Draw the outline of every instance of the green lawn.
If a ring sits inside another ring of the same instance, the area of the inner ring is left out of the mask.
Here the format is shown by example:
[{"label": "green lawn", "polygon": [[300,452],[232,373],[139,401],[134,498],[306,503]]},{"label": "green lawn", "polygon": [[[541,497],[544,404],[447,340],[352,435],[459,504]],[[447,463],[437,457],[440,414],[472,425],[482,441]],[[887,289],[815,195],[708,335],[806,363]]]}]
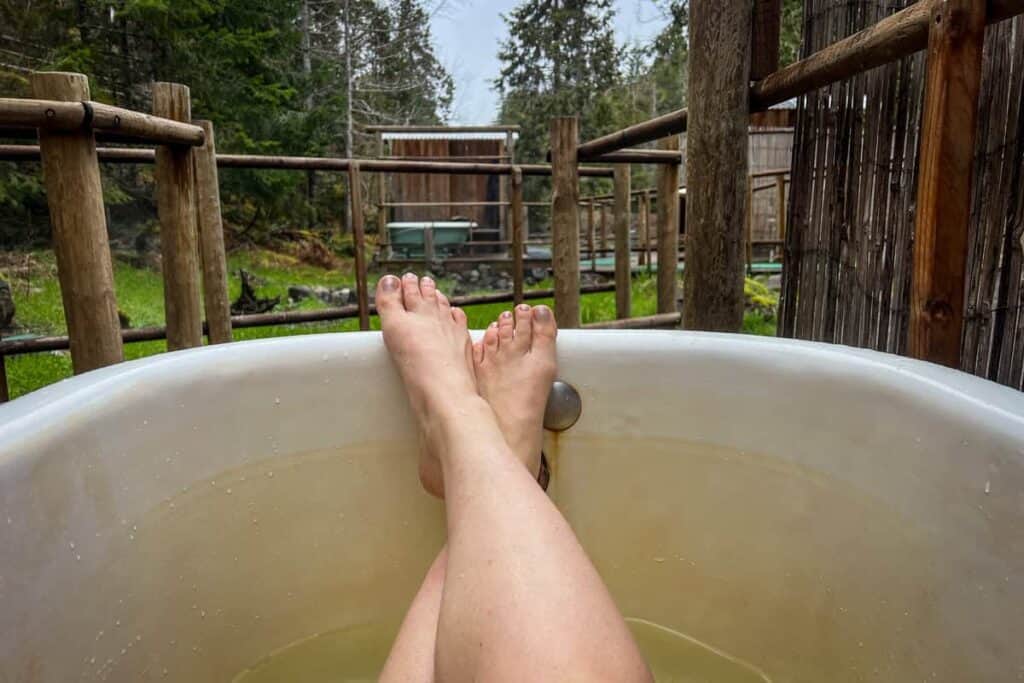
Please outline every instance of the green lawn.
[{"label": "green lawn", "polygon": [[[351,270],[333,271],[296,263],[289,258],[266,252],[254,251],[234,254],[229,257],[231,299],[237,297],[240,285],[236,270],[243,268],[261,278],[258,295],[287,298],[287,286],[294,284],[321,285],[329,287],[352,286]],[[38,269],[29,277],[13,277],[0,269],[0,278],[10,280],[17,309],[16,321],[31,333],[49,335],[67,334],[52,256],[48,252],[34,254]],[[139,269],[118,261],[115,265],[115,284],[120,310],[128,316],[133,327],[163,325],[163,288],[160,273],[149,269]],[[72,375],[70,357],[65,351],[14,356],[5,360],[12,399]],[[235,339],[239,341],[271,337],[357,330],[357,320],[235,330]],[[584,324],[615,319],[614,292],[582,296],[582,319]],[[633,280],[633,316],[647,316],[656,313],[656,282],[644,273]],[[472,328],[484,328],[511,304],[484,304],[468,307],[466,311]],[[751,334],[775,335],[775,316],[751,312],[745,318],[744,331]],[[126,344],[124,353],[128,359],[136,359],[166,351],[165,341]],[[282,307],[289,310],[321,308],[325,305],[315,300],[308,300],[294,306]],[[758,290],[752,293],[748,284],[748,299],[765,295]],[[450,291],[451,282],[439,282],[442,290]],[[537,284],[537,289],[551,288],[550,281]],[[379,320],[373,316],[371,323],[373,329],[379,329]],[[550,298],[530,302],[552,304]]]}]

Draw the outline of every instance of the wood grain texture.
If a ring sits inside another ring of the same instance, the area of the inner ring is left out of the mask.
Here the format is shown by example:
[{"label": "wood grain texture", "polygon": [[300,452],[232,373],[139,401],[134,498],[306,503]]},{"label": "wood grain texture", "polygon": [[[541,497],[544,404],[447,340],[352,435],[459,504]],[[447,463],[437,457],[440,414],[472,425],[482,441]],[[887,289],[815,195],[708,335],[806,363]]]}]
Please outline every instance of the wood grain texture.
[{"label": "wood grain texture", "polygon": [[750,42],[751,20],[750,3],[743,0],[723,0],[714,3],[702,2],[691,5],[690,111],[687,141],[687,261],[684,279],[684,325],[686,329],[731,332],[739,332],[742,327],[744,308],[744,244],[748,207],[749,121],[748,78],[750,67]]},{"label": "wood grain texture", "polygon": [[963,327],[966,265],[971,202],[971,188],[985,25],[985,5],[974,0],[948,0],[933,7],[928,50],[925,98],[919,166],[913,278],[908,348],[910,356],[959,368]]},{"label": "wood grain texture", "polygon": [[[39,138],[43,171],[65,318],[69,334],[73,368],[77,374],[122,361],[123,353],[96,145],[91,130],[57,132],[40,129]],[[86,101],[90,97],[88,81],[84,75],[58,72],[36,72],[29,77],[34,97],[60,101]]]},{"label": "wood grain texture", "polygon": [[614,240],[615,252],[616,319],[625,319],[631,317],[631,242],[630,238],[631,218],[631,168],[627,165],[617,166],[614,181],[614,191],[615,197],[613,209]]},{"label": "wood grain texture", "polygon": [[360,330],[365,331],[370,330],[370,311],[368,294],[367,267],[365,249],[365,237],[361,174],[359,162],[353,162],[348,170],[349,190],[349,204],[353,234],[357,301]]},{"label": "wood grain texture", "polygon": [[516,306],[523,302],[524,282],[525,218],[523,200],[523,177],[520,169],[514,169],[510,179],[510,193],[512,269],[513,291],[513,301]]},{"label": "wood grain texture", "polygon": [[639,264],[647,266],[647,272],[650,273],[652,269],[652,259],[650,251],[651,244],[650,229],[651,202],[649,192],[645,191],[640,195],[640,203],[639,207],[640,219],[640,241],[641,251],[639,257]]},{"label": "wood grain texture", "polygon": [[581,320],[580,306],[579,229],[579,181],[577,157],[578,135],[578,119],[574,117],[559,117],[552,120],[550,130],[550,145],[552,153],[552,253],[554,276],[554,298],[556,322],[561,329],[580,328]]},{"label": "wood grain texture", "polygon": [[[200,299],[195,180],[193,151],[190,146],[157,146],[154,172],[160,228],[165,309],[168,351],[202,346],[202,307]],[[189,87],[173,83],[159,82],[153,84],[153,111],[155,115],[179,121],[192,121]]]},{"label": "wood grain texture", "polygon": [[[657,309],[658,313],[675,313],[678,309],[678,290],[676,269],[679,258],[680,221],[679,216],[679,185],[680,171],[678,166],[658,166],[656,180],[657,190]],[[673,135],[658,141],[659,149],[678,150],[680,145],[678,135]]]},{"label": "wood grain texture", "polygon": [[216,163],[215,138],[212,122],[204,120],[195,122],[203,129],[205,136],[204,145],[194,149],[197,209],[197,220],[202,270],[202,289],[208,340],[210,344],[228,343],[233,341],[228,285],[228,279],[219,187],[219,177]]},{"label": "wood grain texture", "polygon": [[751,61],[750,80],[757,81],[762,79],[778,70],[780,61],[780,44],[782,0],[754,0],[754,4],[751,37]]}]

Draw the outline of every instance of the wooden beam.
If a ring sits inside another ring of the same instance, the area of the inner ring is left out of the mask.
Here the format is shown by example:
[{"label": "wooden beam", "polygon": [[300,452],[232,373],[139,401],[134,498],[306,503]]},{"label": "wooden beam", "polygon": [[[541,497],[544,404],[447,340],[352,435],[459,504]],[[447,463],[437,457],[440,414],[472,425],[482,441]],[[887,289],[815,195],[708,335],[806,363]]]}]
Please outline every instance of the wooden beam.
[{"label": "wooden beam", "polygon": [[759,81],[778,70],[780,61],[780,44],[782,0],[754,0],[751,42],[751,58],[750,81]]},{"label": "wooden beam", "polygon": [[[378,243],[381,247],[385,255],[389,254],[389,244],[390,236],[387,229],[388,215],[387,192],[387,177],[383,172],[375,175],[375,184],[377,196],[377,227]],[[377,152],[378,158],[384,158],[384,141],[381,133],[376,133],[377,147]]]},{"label": "wooden beam", "polygon": [[204,130],[205,144],[195,149],[194,155],[197,208],[197,223],[202,269],[202,289],[209,344],[228,343],[233,341],[228,285],[228,279],[218,175],[215,156],[215,138],[212,122],[204,120],[195,122]]},{"label": "wooden beam", "polygon": [[551,216],[553,246],[552,255],[554,278],[554,300],[556,321],[560,329],[570,329],[580,327],[579,210],[578,204],[579,182],[577,157],[578,137],[578,120],[574,117],[559,117],[552,120],[550,131],[550,147],[552,151],[552,209]]},{"label": "wooden beam", "polygon": [[588,217],[587,230],[587,246],[591,262],[592,269],[596,267],[595,255],[597,246],[595,241],[596,229],[596,215],[595,211],[596,207],[594,200],[590,200],[587,204]]},{"label": "wooden beam", "polygon": [[360,162],[353,162],[348,170],[350,209],[351,221],[353,233],[355,260],[355,270],[358,311],[360,330],[365,331],[370,330],[367,271],[365,251],[365,235],[360,166]]},{"label": "wooden beam", "polygon": [[198,126],[87,100],[73,101],[59,101],[52,99],[30,99],[0,98],[0,126],[26,127],[55,132],[76,132],[86,128],[113,134],[132,140],[152,143],[197,146],[203,143],[203,132]]},{"label": "wooden beam", "polygon": [[[679,258],[679,166],[659,166],[657,170],[657,202],[658,206],[657,217],[657,309],[658,313],[675,313],[678,307],[677,265]],[[659,141],[659,149],[679,150],[679,136],[673,135]]]},{"label": "wooden beam", "polygon": [[582,326],[586,329],[623,330],[650,329],[673,329],[678,328],[681,320],[681,313],[672,313],[602,322],[590,323]]},{"label": "wooden beam", "polygon": [[744,245],[748,211],[749,100],[747,95],[751,22],[750,3],[746,0],[721,0],[691,4],[690,100],[691,106],[687,144],[687,255],[684,279],[684,328],[692,330],[739,332],[742,327],[744,307]]},{"label": "wooden beam", "polygon": [[639,254],[639,265],[646,265],[648,274],[651,270],[651,261],[649,252],[650,248],[649,224],[650,220],[650,199],[648,191],[644,191],[641,197],[639,207],[640,222],[639,231],[639,238],[641,250]]},{"label": "wooden beam", "polygon": [[491,132],[495,133],[516,132],[520,130],[520,125],[496,125],[474,126],[451,126],[429,125],[369,125],[364,128],[365,132],[374,133],[486,133]]},{"label": "wooden beam", "polygon": [[[202,346],[202,310],[200,300],[196,213],[195,173],[192,148],[188,147],[163,145],[156,149],[155,164],[155,179],[160,232],[168,351]],[[153,84],[153,109],[155,115],[179,121],[191,121],[190,93],[187,86],[173,83],[159,82]]]},{"label": "wooden beam", "polygon": [[631,254],[630,231],[631,224],[630,201],[631,179],[629,165],[617,166],[614,182],[615,198],[613,212],[615,247],[616,318],[621,319],[631,318]]},{"label": "wooden beam", "polygon": [[520,169],[514,169],[511,178],[510,196],[511,228],[512,272],[514,304],[517,305],[523,302],[524,280],[525,218],[523,203],[523,177]]},{"label": "wooden beam", "polygon": [[627,164],[679,164],[683,161],[680,153],[668,150],[646,149],[624,149],[611,152],[587,160],[598,163]]},{"label": "wooden beam", "polygon": [[985,25],[985,5],[974,0],[946,0],[932,7],[919,162],[913,273],[908,349],[911,356],[952,367],[960,367],[972,178]]},{"label": "wooden beam", "polygon": [[786,176],[780,173],[776,178],[776,182],[775,186],[777,191],[776,202],[776,211],[777,235],[778,239],[784,241],[786,234],[786,219],[787,213],[786,190]]},{"label": "wooden beam", "polygon": [[[90,129],[81,127],[73,131],[40,130],[39,135],[44,179],[65,318],[69,334],[73,368],[76,374],[123,361],[123,353],[100,174],[94,137]],[[35,97],[70,102],[90,100],[88,79],[79,73],[37,72],[30,75],[30,84]]]},{"label": "wooden beam", "polygon": [[[929,22],[932,7],[944,0],[920,0],[907,8],[800,61],[779,70],[752,85],[750,89],[750,111],[764,111],[774,105],[910,55],[927,47]],[[581,144],[578,158],[585,161],[613,151],[649,142],[670,135],[687,131],[688,111],[681,109]],[[1024,0],[987,0],[987,24],[993,24],[1024,13]]]}]

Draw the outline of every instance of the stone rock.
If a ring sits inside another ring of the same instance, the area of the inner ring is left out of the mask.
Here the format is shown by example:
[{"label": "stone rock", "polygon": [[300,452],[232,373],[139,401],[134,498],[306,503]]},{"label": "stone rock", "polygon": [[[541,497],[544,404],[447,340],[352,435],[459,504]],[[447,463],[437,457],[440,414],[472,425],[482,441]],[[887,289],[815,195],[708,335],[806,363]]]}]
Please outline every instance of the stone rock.
[{"label": "stone rock", "polygon": [[481,277],[481,270],[474,269],[469,271],[468,275],[468,279],[470,283],[475,283],[479,281]]},{"label": "stone rock", "polygon": [[315,297],[326,303],[330,303],[331,301],[332,293],[330,289],[324,286],[313,286],[311,289]]},{"label": "stone rock", "polygon": [[478,267],[478,271],[481,276],[488,276],[492,274],[493,270],[492,266],[489,264],[482,264]]},{"label": "stone rock", "polygon": [[529,270],[529,275],[536,281],[540,281],[548,277],[548,270],[543,268],[533,268]]},{"label": "stone rock", "polygon": [[315,295],[311,287],[303,285],[293,285],[288,287],[288,297],[294,302],[298,302],[307,299],[313,298]]}]

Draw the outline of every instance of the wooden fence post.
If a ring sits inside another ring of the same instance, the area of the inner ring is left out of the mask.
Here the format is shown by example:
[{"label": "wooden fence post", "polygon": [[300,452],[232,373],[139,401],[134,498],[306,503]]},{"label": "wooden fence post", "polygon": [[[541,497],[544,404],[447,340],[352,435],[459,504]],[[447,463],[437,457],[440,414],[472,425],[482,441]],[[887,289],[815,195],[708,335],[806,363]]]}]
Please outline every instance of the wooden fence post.
[{"label": "wooden fence post", "polygon": [[579,204],[578,163],[577,159],[578,135],[578,120],[574,117],[558,117],[551,120],[550,143],[552,158],[552,251],[554,278],[555,315],[558,326],[563,329],[579,328],[581,324],[580,301]]},{"label": "wooden fence post", "polygon": [[[165,310],[167,330],[167,349],[171,351],[202,345],[202,308],[200,300],[196,215],[195,173],[192,147],[160,145],[156,148],[155,168],[154,172],[160,228]],[[187,86],[173,83],[157,82],[152,85],[153,113],[157,116],[179,121],[191,122],[190,90]]]},{"label": "wooden fence post", "polygon": [[[10,401],[10,397],[8,381],[6,370],[6,362],[4,353],[0,353],[0,404]],[[0,342],[3,338],[2,331],[0,331]]]},{"label": "wooden fence post", "polygon": [[749,93],[751,14],[750,0],[706,0],[691,4],[687,149],[686,254],[683,325],[686,329],[732,332],[741,331],[744,312],[744,236],[749,208],[747,190],[749,159]]},{"label": "wooden fence post", "polygon": [[602,202],[598,204],[599,212],[599,227],[600,225],[599,235],[598,250],[601,257],[605,257],[608,247],[607,237],[608,229],[608,220],[607,211],[608,207],[606,203]]},{"label": "wooden fence post", "polygon": [[962,341],[972,177],[986,13],[986,3],[975,0],[946,0],[933,4],[930,27],[918,177],[914,258],[908,348],[911,357],[959,368]]},{"label": "wooden fence post", "polygon": [[631,317],[631,243],[630,238],[631,216],[630,208],[631,198],[631,167],[627,164],[619,164],[615,166],[614,187],[614,222],[615,256],[616,308],[616,318],[621,320]]},{"label": "wooden fence post", "polygon": [[642,258],[644,258],[648,274],[652,273],[653,263],[653,257],[651,251],[651,208],[650,193],[646,191],[642,194],[641,217],[641,224],[643,247],[641,254]]},{"label": "wooden fence post", "polygon": [[752,177],[748,177],[747,190],[747,214],[745,240],[745,253],[747,274],[750,275],[753,271],[753,265],[754,213],[753,209],[754,193],[754,181]]},{"label": "wooden fence post", "polygon": [[510,202],[512,241],[512,272],[514,304],[517,305],[523,303],[524,281],[524,245],[525,237],[524,233],[523,178],[521,169],[517,166],[512,169]]},{"label": "wooden fence post", "polygon": [[[677,283],[677,268],[679,252],[679,164],[660,164],[657,169],[657,202],[658,206],[657,219],[657,313],[677,313],[678,288]],[[680,146],[677,134],[658,141],[658,149],[679,151]]]},{"label": "wooden fence post", "polygon": [[751,43],[752,47],[751,58],[750,80],[755,81],[761,80],[778,70],[780,61],[780,45],[782,0],[754,0],[753,17],[751,32]]},{"label": "wooden fence post", "polygon": [[[378,210],[377,215],[378,244],[383,257],[390,258],[389,237],[387,229],[387,220],[388,214],[386,186],[387,177],[384,172],[375,174]],[[383,133],[378,131],[376,135],[377,139],[377,145],[378,159],[382,159],[384,155],[384,146]]]},{"label": "wooden fence post", "polygon": [[365,331],[370,330],[367,270],[365,252],[365,238],[360,167],[358,162],[353,160],[349,166],[348,173],[349,185],[350,213],[354,244],[356,287],[360,330]]},{"label": "wooden fence post", "polygon": [[588,210],[588,224],[587,243],[592,270],[596,270],[595,238],[596,230],[595,205],[595,201],[590,199],[587,206]]},{"label": "wooden fence post", "polygon": [[202,288],[208,340],[210,344],[227,343],[233,341],[228,286],[228,280],[220,197],[213,122],[202,120],[194,122],[203,128],[205,135],[204,146],[195,149],[194,153],[197,208],[197,220],[203,277]]},{"label": "wooden fence post", "polygon": [[776,208],[777,224],[777,235],[779,240],[785,240],[786,234],[786,215],[787,210],[786,193],[786,177],[783,173],[776,176],[777,204]]},{"label": "wooden fence post", "polygon": [[[74,371],[80,373],[123,361],[123,352],[98,160],[93,132],[87,128],[69,133],[41,130],[39,134],[41,159],[52,228],[57,267]],[[78,102],[91,100],[87,77],[78,73],[39,72],[30,75],[32,94],[37,99]]]}]

